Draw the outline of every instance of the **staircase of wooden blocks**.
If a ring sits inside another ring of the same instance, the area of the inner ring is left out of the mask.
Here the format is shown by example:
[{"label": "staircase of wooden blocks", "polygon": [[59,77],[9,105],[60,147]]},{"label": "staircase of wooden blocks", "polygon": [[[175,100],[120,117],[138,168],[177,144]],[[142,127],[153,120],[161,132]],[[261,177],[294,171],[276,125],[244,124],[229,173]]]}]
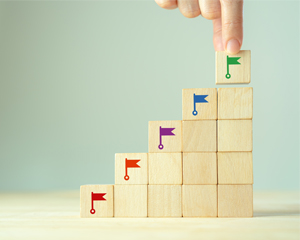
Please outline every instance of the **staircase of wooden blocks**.
[{"label": "staircase of wooden blocks", "polygon": [[[80,216],[94,218],[101,217],[253,217],[253,204],[252,129],[253,101],[253,89],[249,87],[241,88],[210,88],[182,89],[182,121],[149,121],[149,153],[115,153],[115,185],[81,185],[80,196],[81,207]],[[250,82],[250,51],[241,51],[238,55],[229,57],[223,52],[217,52],[216,84]],[[223,62],[227,60],[227,65]]]}]

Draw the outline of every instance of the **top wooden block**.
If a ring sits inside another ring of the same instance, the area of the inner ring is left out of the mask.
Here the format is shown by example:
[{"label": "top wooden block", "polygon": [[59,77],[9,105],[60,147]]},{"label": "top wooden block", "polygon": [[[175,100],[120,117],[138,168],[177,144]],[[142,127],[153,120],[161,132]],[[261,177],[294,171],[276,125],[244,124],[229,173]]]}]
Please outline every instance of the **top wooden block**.
[{"label": "top wooden block", "polygon": [[251,79],[250,68],[251,70],[251,51],[249,50],[242,50],[237,54],[233,55],[229,55],[224,51],[220,52],[216,52],[216,84],[234,84],[241,83],[246,84],[250,83]]},{"label": "top wooden block", "polygon": [[182,121],[150,121],[149,124],[149,138],[148,145],[149,153],[161,153],[182,152]]},{"label": "top wooden block", "polygon": [[183,120],[217,120],[217,88],[193,88],[191,89],[182,89],[182,116]]}]

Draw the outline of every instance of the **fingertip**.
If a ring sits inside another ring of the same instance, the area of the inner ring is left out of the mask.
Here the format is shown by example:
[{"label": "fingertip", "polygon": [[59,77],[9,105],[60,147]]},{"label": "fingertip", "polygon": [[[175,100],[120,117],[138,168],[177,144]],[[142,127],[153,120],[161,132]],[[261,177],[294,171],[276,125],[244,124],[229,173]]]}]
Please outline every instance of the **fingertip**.
[{"label": "fingertip", "polygon": [[178,0],[178,7],[183,16],[189,18],[194,18],[200,15],[201,13],[199,5],[198,0]]},{"label": "fingertip", "polygon": [[200,11],[195,10],[197,11],[185,11],[181,10],[182,15],[187,18],[193,18],[197,17],[201,14]]},{"label": "fingertip", "polygon": [[176,9],[177,7],[177,0],[155,0],[156,3],[162,8],[169,10]]},{"label": "fingertip", "polygon": [[237,54],[240,50],[241,46],[240,42],[236,39],[231,39],[227,42],[225,50],[228,54],[234,55],[232,54]]}]

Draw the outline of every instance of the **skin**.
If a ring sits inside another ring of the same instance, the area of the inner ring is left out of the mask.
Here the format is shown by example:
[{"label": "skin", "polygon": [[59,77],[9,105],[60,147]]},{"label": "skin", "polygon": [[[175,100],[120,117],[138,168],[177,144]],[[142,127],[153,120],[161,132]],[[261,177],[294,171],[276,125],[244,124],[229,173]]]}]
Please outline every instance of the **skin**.
[{"label": "skin", "polygon": [[214,47],[216,51],[225,51],[229,54],[235,54],[239,52],[241,48],[243,39],[243,0],[155,0],[158,5],[163,8],[168,10],[179,8],[182,15],[188,18],[194,18],[200,15],[208,20],[212,20],[213,24],[213,41]]}]

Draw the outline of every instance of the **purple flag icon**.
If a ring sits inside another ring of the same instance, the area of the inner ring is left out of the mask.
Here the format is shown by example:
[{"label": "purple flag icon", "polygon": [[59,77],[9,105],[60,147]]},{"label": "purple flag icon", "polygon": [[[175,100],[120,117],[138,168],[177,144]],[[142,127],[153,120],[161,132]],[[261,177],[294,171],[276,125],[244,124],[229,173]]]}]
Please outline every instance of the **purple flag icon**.
[{"label": "purple flag icon", "polygon": [[158,147],[161,151],[164,147],[164,145],[162,143],[162,136],[170,136],[175,135],[172,131],[176,128],[162,128],[160,125],[160,143]]}]

